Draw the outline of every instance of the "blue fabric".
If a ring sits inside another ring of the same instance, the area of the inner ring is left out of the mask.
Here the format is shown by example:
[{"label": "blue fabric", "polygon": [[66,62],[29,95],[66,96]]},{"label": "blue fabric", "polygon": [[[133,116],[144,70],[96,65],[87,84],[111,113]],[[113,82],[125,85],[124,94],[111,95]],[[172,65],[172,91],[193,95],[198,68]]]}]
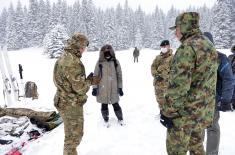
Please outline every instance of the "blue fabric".
[{"label": "blue fabric", "polygon": [[230,103],[233,95],[234,88],[235,82],[235,78],[232,71],[231,65],[229,61],[229,60],[225,54],[218,52],[219,64],[219,66],[217,72],[217,78],[216,95],[216,103],[220,102],[220,101],[224,103]]}]

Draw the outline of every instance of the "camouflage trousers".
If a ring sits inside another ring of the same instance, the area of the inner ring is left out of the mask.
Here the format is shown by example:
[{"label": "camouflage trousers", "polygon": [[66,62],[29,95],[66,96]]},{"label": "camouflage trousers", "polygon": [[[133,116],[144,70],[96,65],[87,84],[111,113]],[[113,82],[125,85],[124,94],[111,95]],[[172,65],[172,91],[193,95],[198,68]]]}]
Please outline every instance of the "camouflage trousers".
[{"label": "camouflage trousers", "polygon": [[162,109],[162,106],[165,102],[164,92],[163,94],[164,90],[160,89],[162,90],[158,89],[155,88],[155,93],[156,99],[158,103],[159,108]]},{"label": "camouflage trousers", "polygon": [[79,145],[82,139],[83,135],[83,122],[84,124],[83,109],[82,104],[76,104],[66,103],[66,101],[62,101],[60,100],[58,104],[55,104],[55,105],[61,116],[63,120],[64,124],[64,131],[65,135],[64,142],[64,151],[63,155],[77,155],[76,147]]},{"label": "camouflage trousers", "polygon": [[204,129],[195,129],[191,128],[185,129],[180,129],[172,128],[167,130],[167,135],[166,146],[168,155],[186,155],[189,150],[190,154],[191,155],[205,155],[205,153],[203,145],[203,138],[202,134]]}]

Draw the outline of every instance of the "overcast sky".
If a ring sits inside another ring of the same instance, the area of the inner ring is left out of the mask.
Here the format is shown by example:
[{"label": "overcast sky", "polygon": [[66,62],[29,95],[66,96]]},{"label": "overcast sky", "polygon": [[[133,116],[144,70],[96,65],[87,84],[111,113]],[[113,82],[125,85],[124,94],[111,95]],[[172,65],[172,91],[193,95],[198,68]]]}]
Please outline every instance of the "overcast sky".
[{"label": "overcast sky", "polygon": [[[183,10],[189,7],[190,5],[193,6],[197,7],[202,6],[205,4],[209,7],[211,7],[215,4],[216,0],[128,0],[128,3],[131,8],[135,9],[140,5],[143,10],[147,13],[153,12],[157,4],[159,8],[161,8],[165,13],[171,8],[172,4],[175,8],[182,10]],[[125,0],[93,0],[94,4],[99,7],[101,8],[114,7],[119,3],[123,5],[125,2]],[[0,0],[0,9],[2,10],[3,7],[8,7],[10,3],[11,2],[15,4],[17,4],[17,1],[19,0]],[[30,0],[21,0],[22,4],[24,4],[28,5],[29,1]],[[68,4],[73,4],[73,3],[78,0],[67,0]],[[57,2],[57,0],[50,0],[50,2]]]}]

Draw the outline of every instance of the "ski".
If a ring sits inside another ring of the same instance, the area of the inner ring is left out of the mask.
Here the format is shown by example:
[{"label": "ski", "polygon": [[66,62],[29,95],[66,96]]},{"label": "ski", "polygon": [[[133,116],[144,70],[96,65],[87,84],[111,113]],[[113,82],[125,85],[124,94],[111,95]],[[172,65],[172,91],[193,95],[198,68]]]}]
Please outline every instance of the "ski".
[{"label": "ski", "polygon": [[4,101],[4,107],[8,107],[6,106],[12,104],[11,92],[11,88],[10,79],[7,75],[7,72],[4,64],[3,51],[0,51],[0,68],[2,77],[3,85],[3,94],[5,103]]},{"label": "ski", "polygon": [[3,55],[5,62],[6,67],[10,78],[10,82],[13,90],[13,93],[15,101],[18,101],[19,99],[19,88],[17,80],[12,71],[10,60],[7,52],[9,52],[5,49],[1,52],[3,52]]}]

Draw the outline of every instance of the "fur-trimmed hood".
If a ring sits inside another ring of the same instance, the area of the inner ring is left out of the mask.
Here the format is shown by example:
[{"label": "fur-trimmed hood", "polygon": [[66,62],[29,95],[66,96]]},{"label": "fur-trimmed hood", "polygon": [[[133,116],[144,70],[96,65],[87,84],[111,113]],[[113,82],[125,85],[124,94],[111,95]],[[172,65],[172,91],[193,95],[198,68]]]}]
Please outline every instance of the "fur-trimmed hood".
[{"label": "fur-trimmed hood", "polygon": [[99,61],[101,62],[105,61],[104,54],[105,51],[109,51],[111,55],[112,58],[110,59],[112,60],[116,59],[113,47],[111,45],[107,44],[103,46],[100,51],[99,57]]}]

